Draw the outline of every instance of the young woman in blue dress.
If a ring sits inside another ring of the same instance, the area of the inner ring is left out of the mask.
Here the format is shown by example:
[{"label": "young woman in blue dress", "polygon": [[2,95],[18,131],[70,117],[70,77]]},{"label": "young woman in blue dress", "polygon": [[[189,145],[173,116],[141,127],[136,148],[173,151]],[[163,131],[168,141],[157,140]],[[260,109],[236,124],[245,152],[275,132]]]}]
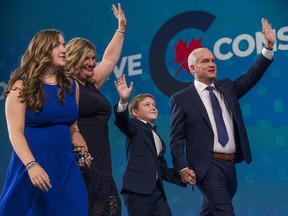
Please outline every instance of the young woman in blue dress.
[{"label": "young woman in blue dress", "polygon": [[88,216],[88,197],[86,187],[72,150],[72,143],[70,135],[70,126],[76,121],[78,114],[78,109],[76,101],[76,83],[64,73],[66,59],[63,34],[59,31],[50,29],[38,32],[32,39],[26,51],[22,57],[20,66],[13,72],[4,95],[7,97],[5,111],[9,136],[13,148],[10,162],[0,201],[0,215],[4,216],[9,215],[44,215],[48,216],[77,215]]}]

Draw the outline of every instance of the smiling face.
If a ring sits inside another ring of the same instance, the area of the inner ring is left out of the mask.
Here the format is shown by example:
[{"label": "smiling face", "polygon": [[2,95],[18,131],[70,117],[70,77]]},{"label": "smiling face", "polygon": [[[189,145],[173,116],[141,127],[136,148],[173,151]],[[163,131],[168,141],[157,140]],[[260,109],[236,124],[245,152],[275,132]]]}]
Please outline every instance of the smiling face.
[{"label": "smiling face", "polygon": [[[151,96],[146,96],[142,101],[140,97],[140,101],[136,102],[135,107],[136,108],[132,108],[131,111],[132,114],[135,118],[143,120],[151,124],[157,119],[158,115],[158,111],[155,103],[154,98],[150,97]],[[133,103],[133,100],[130,102]],[[136,100],[138,99],[137,97]]]},{"label": "smiling face", "polygon": [[52,53],[52,64],[56,69],[64,67],[66,62],[65,61],[65,42],[63,36],[59,34],[59,37],[58,42],[54,48],[53,46]]},{"label": "smiling face", "polygon": [[195,77],[195,79],[199,81],[208,85],[212,84],[216,78],[217,72],[217,67],[215,62],[215,58],[212,52],[210,51],[206,48],[200,48],[194,51],[190,54],[194,56],[194,61],[192,60],[189,66],[190,70],[193,74]]},{"label": "smiling face", "polygon": [[94,69],[96,66],[95,52],[92,48],[87,54],[82,64],[82,68],[80,73],[80,77],[84,79],[87,79],[93,76],[94,72]]},{"label": "smiling face", "polygon": [[92,78],[96,64],[95,56],[96,48],[93,43],[86,39],[82,38],[73,38],[67,43],[66,50],[66,73],[70,76],[76,77],[79,81],[80,80],[85,83],[87,79]]}]

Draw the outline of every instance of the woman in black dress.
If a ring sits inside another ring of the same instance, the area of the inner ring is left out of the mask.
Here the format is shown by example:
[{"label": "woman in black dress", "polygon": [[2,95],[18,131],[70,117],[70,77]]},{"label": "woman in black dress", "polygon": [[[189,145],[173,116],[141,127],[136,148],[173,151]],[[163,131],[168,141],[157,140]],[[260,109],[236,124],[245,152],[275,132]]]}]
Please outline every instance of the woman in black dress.
[{"label": "woman in black dress", "polygon": [[94,44],[87,40],[82,38],[74,38],[66,45],[66,67],[68,75],[72,76],[76,80],[80,87],[79,108],[79,114],[77,124],[74,124],[71,130],[71,133],[74,144],[81,146],[90,153],[94,159],[89,169],[83,170],[83,175],[88,189],[89,199],[89,215],[94,215],[108,216],[121,215],[121,202],[119,196],[112,174],[111,156],[108,132],[108,123],[111,113],[111,106],[109,102],[99,90],[112,72],[120,57],[123,45],[126,26],[126,17],[119,3],[117,9],[113,4],[112,9],[118,20],[118,28],[106,49],[101,62],[96,67],[95,52],[95,48]]}]

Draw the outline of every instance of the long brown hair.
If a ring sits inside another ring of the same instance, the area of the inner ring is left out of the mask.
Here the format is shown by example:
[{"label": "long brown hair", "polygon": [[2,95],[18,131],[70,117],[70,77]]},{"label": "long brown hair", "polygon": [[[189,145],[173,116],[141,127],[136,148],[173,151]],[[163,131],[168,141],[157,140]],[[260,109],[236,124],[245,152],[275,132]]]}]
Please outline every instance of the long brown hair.
[{"label": "long brown hair", "polygon": [[[39,32],[33,37],[27,49],[21,59],[21,63],[19,67],[13,71],[10,77],[4,96],[7,96],[11,90],[17,90],[13,88],[13,84],[18,80],[23,80],[22,90],[20,88],[19,97],[21,103],[26,103],[27,108],[33,110],[31,111],[39,112],[44,105],[45,101],[44,85],[42,79],[51,66],[52,60],[52,49],[58,45],[59,41],[59,35],[63,35],[60,31],[52,29],[47,29]],[[57,72],[56,76],[58,88],[57,95],[58,101],[61,105],[64,101],[64,96],[65,92],[71,93],[72,83],[71,79],[65,74],[64,67]]]}]

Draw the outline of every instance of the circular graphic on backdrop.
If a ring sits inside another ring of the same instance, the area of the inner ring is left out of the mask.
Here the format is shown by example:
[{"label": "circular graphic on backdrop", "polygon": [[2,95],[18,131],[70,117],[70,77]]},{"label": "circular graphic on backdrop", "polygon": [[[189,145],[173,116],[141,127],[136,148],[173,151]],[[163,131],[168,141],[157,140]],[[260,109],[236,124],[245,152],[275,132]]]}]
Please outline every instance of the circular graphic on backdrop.
[{"label": "circular graphic on backdrop", "polygon": [[216,17],[209,13],[201,11],[191,11],[189,12],[185,12],[175,16],[168,20],[159,30],[156,34],[151,44],[149,56],[149,64],[151,76],[154,82],[161,92],[168,96],[170,96],[174,93],[189,86],[191,82],[182,82],[176,79],[170,74],[166,65],[165,57],[167,48],[171,39],[179,32],[186,29],[191,28],[197,29],[206,32]]}]

